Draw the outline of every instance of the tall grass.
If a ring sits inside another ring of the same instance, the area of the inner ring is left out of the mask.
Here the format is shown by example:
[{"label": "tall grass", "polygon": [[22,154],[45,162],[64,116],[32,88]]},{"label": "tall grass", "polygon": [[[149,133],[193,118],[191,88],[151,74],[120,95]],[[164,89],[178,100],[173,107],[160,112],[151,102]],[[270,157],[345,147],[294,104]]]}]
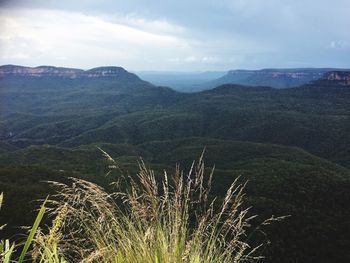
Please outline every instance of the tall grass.
[{"label": "tall grass", "polygon": [[[71,184],[51,182],[58,190],[57,194],[43,203],[18,260],[11,259],[15,246],[7,240],[0,241],[0,263],[23,262],[33,241],[34,245],[30,255],[33,262],[47,263],[89,262],[134,263],[227,263],[253,262],[261,258],[257,252],[259,247],[251,247],[247,240],[247,230],[251,228],[250,222],[253,217],[248,217],[248,209],[242,208],[244,186],[234,181],[221,201],[211,197],[210,192],[214,170],[206,173],[202,155],[197,163],[193,163],[188,173],[184,174],[178,166],[171,177],[165,171],[162,180],[157,180],[153,171],[147,168],[143,161],[139,161],[139,171],[136,178],[129,177],[115,184],[117,190],[110,194],[96,184],[79,179],[71,178]],[[38,228],[45,211],[53,218],[52,224],[46,231]],[[118,168],[117,164],[107,153],[103,152],[112,164],[111,167]],[[276,219],[272,218],[263,223],[267,224]],[[0,208],[4,195],[0,194]]]},{"label": "tall grass", "polygon": [[[190,170],[186,175],[177,167],[174,175],[169,176],[165,171],[162,182],[157,182],[154,172],[146,167],[142,160],[139,164],[139,172],[137,178],[128,178],[128,184],[120,183],[117,191],[111,194],[106,193],[102,188],[93,183],[78,179],[72,179],[71,185],[51,182],[60,191],[51,202],[51,214],[56,217],[48,234],[38,233],[36,237],[36,246],[33,253],[34,260],[42,262],[104,262],[127,263],[201,263],[251,262],[261,258],[256,255],[257,247],[251,247],[247,242],[246,230],[250,227],[249,221],[253,218],[248,216],[248,209],[242,209],[243,193],[243,185],[233,182],[222,201],[209,200],[213,169],[207,177],[202,156],[198,162],[193,164]],[[108,154],[104,153],[110,161],[117,165]]]}]

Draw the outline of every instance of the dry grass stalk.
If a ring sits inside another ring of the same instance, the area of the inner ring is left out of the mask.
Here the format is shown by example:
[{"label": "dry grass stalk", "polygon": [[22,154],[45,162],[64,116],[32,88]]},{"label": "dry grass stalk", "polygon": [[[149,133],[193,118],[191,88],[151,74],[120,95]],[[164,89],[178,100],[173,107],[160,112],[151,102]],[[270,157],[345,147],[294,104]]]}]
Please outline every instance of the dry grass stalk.
[{"label": "dry grass stalk", "polygon": [[[242,209],[244,185],[239,184],[237,180],[232,183],[218,209],[217,200],[208,201],[212,181],[213,169],[207,177],[202,154],[198,162],[193,164],[190,170],[185,176],[178,166],[174,175],[170,176],[165,172],[161,183],[157,182],[154,172],[146,167],[142,159],[139,163],[139,172],[136,179],[129,178],[129,187],[122,189],[112,194],[106,193],[101,187],[86,181],[72,178],[70,186],[58,183],[51,183],[60,190],[51,202],[51,214],[56,217],[52,228],[48,235],[40,234],[36,238],[38,245],[36,252],[36,258],[40,258],[46,262],[99,262],[132,263],[200,263],[253,262],[261,257],[255,256],[256,248],[251,248],[247,242],[246,231],[250,226],[250,220],[247,209]],[[56,260],[49,261],[45,251],[47,246],[49,251],[57,253]],[[107,153],[103,152],[110,161],[116,163]]]}]

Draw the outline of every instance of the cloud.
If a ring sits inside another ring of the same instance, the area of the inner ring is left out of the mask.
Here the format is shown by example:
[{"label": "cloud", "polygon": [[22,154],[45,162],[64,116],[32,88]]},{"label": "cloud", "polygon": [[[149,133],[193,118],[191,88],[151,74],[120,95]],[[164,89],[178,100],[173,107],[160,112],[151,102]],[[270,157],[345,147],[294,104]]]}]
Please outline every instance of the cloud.
[{"label": "cloud", "polygon": [[166,19],[154,20],[148,20],[144,18],[137,15],[137,13],[130,13],[123,16],[118,15],[118,14],[114,16],[114,21],[118,23],[120,23],[137,28],[144,31],[160,34],[164,33],[167,34],[180,34],[184,32],[185,30],[184,28],[178,25],[172,24],[165,20]]},{"label": "cloud", "polygon": [[182,50],[185,54],[190,48],[188,42],[178,34],[184,29],[164,21],[148,20],[131,16],[121,17],[113,21],[96,16],[87,15],[79,13],[54,10],[32,9],[24,9],[20,10],[2,10],[0,17],[1,30],[0,45],[1,52],[0,56],[2,61],[18,61],[22,58],[30,59],[32,64],[50,63],[55,64],[63,62],[72,65],[82,67],[110,64],[134,65],[130,62],[146,63],[157,57],[166,57],[174,50]]},{"label": "cloud", "polygon": [[198,59],[194,56],[189,56],[185,58],[184,61],[187,62],[196,62],[197,60]]},{"label": "cloud", "polygon": [[0,6],[0,63],[33,64],[52,64],[64,66],[74,66],[86,68],[101,65],[120,65],[130,69],[153,70],[226,70],[236,68],[293,67],[350,67],[349,35],[350,21],[350,0],[310,0],[299,1],[291,0],[176,0],[150,0],[146,2],[142,0],[125,1],[121,0],[62,0],[58,1],[36,0],[11,0]]},{"label": "cloud", "polygon": [[336,41],[334,41],[334,40],[330,42],[329,47],[332,49],[350,49],[350,42],[340,40]]},{"label": "cloud", "polygon": [[48,9],[23,9],[3,9],[0,13],[1,34],[0,39],[0,63],[24,64],[33,66],[45,64],[74,67],[88,68],[103,65],[120,65],[130,69],[156,69],[160,67],[175,70],[205,69],[230,68],[233,61],[225,61],[221,58],[227,56],[225,52],[251,52],[262,51],[264,47],[237,35],[233,40],[227,39],[199,37],[195,38],[190,36],[192,32],[183,27],[163,19],[145,19],[134,13],[105,15],[88,15],[82,13]]}]

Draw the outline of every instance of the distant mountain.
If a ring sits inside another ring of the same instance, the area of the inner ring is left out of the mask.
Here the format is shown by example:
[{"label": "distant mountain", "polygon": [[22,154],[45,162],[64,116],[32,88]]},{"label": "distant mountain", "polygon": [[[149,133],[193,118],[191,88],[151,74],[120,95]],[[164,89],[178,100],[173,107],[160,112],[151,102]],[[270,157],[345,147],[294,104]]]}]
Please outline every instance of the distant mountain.
[{"label": "distant mountain", "polygon": [[75,78],[84,72],[83,70],[71,68],[63,68],[50,66],[28,67],[13,65],[2,65],[4,66],[0,66],[0,78],[13,77],[54,77],[71,78]]},{"label": "distant mountain", "polygon": [[339,86],[341,87],[346,86],[350,87],[350,71],[331,71],[327,72],[319,79],[313,82],[313,84],[317,85],[328,86]]},{"label": "distant mountain", "polygon": [[48,66],[31,67],[27,67],[12,65],[5,65],[0,67],[0,78],[15,77],[40,78],[48,77],[52,78],[54,77],[67,79],[88,78],[111,78],[120,80],[137,81],[141,80],[138,76],[125,70],[124,68],[120,67],[99,67],[88,70],[77,69],[73,68],[67,68]]},{"label": "distant mountain", "polygon": [[317,80],[323,76],[323,74],[329,71],[336,70],[329,68],[312,68],[310,69],[306,68],[304,69],[274,69],[252,70],[232,70],[222,77],[215,80],[209,82],[205,85],[207,88],[214,87],[225,84],[234,84],[254,86],[268,86],[280,89],[300,86],[309,82]]},{"label": "distant mountain", "polygon": [[[19,134],[27,130],[34,136],[37,143],[47,141],[42,139],[43,133],[48,134],[51,139],[56,142],[60,141],[65,137],[71,137],[80,133],[86,129],[100,126],[111,118],[128,113],[155,107],[159,109],[172,104],[181,95],[169,88],[155,86],[120,67],[101,67],[89,70],[85,70],[50,67],[43,67],[31,68],[16,66],[0,66],[0,140],[8,137],[18,142],[29,141]],[[62,127],[58,129],[53,127],[43,127],[51,123],[61,123],[67,128],[66,132],[59,131]],[[71,123],[66,126],[67,122]]]}]

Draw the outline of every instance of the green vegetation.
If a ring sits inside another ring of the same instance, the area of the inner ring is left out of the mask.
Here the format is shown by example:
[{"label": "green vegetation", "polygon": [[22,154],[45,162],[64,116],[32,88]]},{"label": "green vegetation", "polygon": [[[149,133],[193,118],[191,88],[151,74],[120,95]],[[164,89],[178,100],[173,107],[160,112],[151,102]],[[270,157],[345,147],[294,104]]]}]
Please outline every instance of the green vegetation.
[{"label": "green vegetation", "polygon": [[[155,170],[155,177],[161,181],[163,169],[171,171],[176,162],[183,163],[184,167],[189,167],[193,159],[207,146],[205,155],[209,165],[217,164],[212,187],[212,195],[222,198],[229,185],[240,176],[241,183],[247,180],[245,206],[253,206],[251,213],[266,218],[272,215],[292,215],[281,224],[275,224],[267,230],[271,244],[265,252],[269,262],[276,260],[287,255],[283,262],[288,262],[291,257],[302,259],[304,257],[320,262],[329,255],[341,262],[346,262],[348,255],[346,248],[348,246],[347,231],[348,227],[345,218],[350,218],[348,203],[350,199],[350,173],[348,169],[293,147],[245,142],[197,138],[190,139],[152,142],[136,146],[124,145],[100,144],[116,161],[121,169],[131,176],[137,172],[137,156],[145,156],[145,160],[151,163]],[[82,178],[99,184],[110,190],[109,184],[121,177],[118,173],[111,173],[106,177],[108,163],[96,147],[87,145],[73,149],[50,146],[34,146],[3,156],[0,162],[8,164],[0,169],[0,181],[7,197],[6,205],[3,210],[2,224],[11,222],[2,233],[9,238],[21,231],[15,226],[31,224],[36,216],[33,212],[38,203],[27,201],[45,198],[48,193],[53,193],[52,189],[44,182],[48,180],[69,183],[68,177]],[[251,223],[255,225],[260,223],[259,218]],[[332,237],[333,243],[325,242]]]},{"label": "green vegetation", "polygon": [[[311,153],[349,167],[348,158],[350,139],[350,128],[349,111],[350,89],[318,86],[308,86],[292,89],[276,90],[269,88],[228,85],[204,92],[192,94],[181,94],[168,89],[155,87],[145,82],[122,83],[104,80],[92,80],[86,83],[75,80],[67,81],[53,79],[37,80],[33,79],[24,83],[18,80],[0,80],[0,94],[3,119],[0,126],[0,137],[2,141],[17,147],[24,147],[35,144],[50,144],[71,147],[94,143],[137,144],[158,140],[171,140],[180,138],[199,137],[278,144],[299,147]],[[0,145],[0,149],[6,148]]]},{"label": "green vegetation", "polygon": [[[145,163],[140,161],[137,179],[128,179],[128,184],[121,183],[117,192],[109,194],[95,184],[79,179],[72,179],[72,185],[52,182],[59,190],[55,198],[43,203],[17,261],[10,260],[15,247],[6,240],[0,242],[0,262],[23,262],[33,241],[34,247],[31,253],[34,262],[50,262],[54,263],[73,262],[113,262],[117,263],[148,262],[191,263],[252,262],[262,258],[258,253],[261,246],[254,247],[248,242],[253,233],[248,231],[251,227],[250,222],[254,217],[248,215],[249,209],[242,209],[243,195],[243,186],[234,181],[228,189],[220,205],[216,199],[210,199],[213,170],[206,176],[202,157],[197,164],[193,163],[187,176],[177,168],[171,177],[165,171],[162,183],[157,183],[154,172],[146,167]],[[53,217],[52,227],[45,233],[38,228],[46,210],[47,202]],[[281,218],[272,218],[264,221],[261,225],[268,225]],[[106,157],[116,166],[119,165],[104,151]],[[0,198],[1,203],[3,195],[1,193]]]}]

